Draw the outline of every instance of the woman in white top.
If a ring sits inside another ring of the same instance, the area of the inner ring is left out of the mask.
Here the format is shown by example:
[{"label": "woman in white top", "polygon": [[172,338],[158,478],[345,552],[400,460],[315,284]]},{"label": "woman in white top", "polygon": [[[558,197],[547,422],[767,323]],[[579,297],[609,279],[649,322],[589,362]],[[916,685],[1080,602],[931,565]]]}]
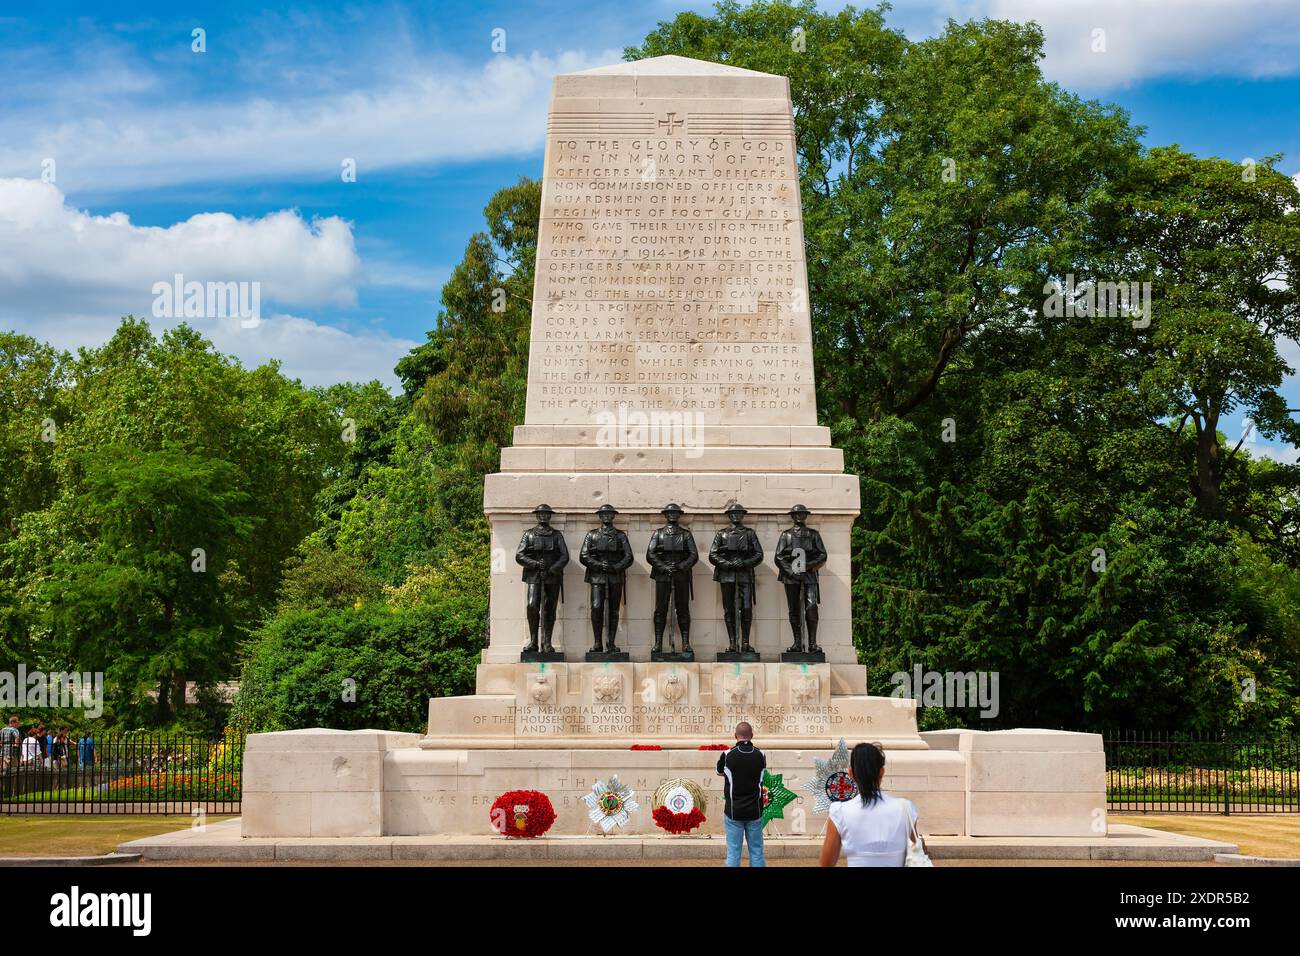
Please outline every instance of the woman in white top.
[{"label": "woman in white top", "polygon": [[902,867],[907,852],[909,832],[916,827],[917,812],[911,801],[887,795],[881,788],[885,772],[885,757],[882,749],[871,743],[859,743],[853,749],[850,762],[850,774],[860,794],[846,801],[831,803],[829,819],[819,862],[822,867],[834,867],[842,850],[850,866]]},{"label": "woman in white top", "polygon": [[33,728],[29,730],[29,735],[23,739],[21,749],[21,763],[27,763],[38,762],[40,751],[39,741],[36,736],[36,730]]}]

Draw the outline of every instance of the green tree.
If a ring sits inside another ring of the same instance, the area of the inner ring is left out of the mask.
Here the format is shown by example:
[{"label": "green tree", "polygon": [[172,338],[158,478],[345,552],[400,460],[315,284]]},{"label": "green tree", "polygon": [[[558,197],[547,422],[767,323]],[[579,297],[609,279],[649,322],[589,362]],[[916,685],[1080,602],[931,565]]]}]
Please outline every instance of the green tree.
[{"label": "green tree", "polygon": [[235,645],[232,623],[238,616],[230,584],[242,572],[231,556],[252,531],[255,521],[239,513],[250,496],[234,487],[235,468],[228,463],[189,454],[170,444],[155,452],[142,452],[122,446],[107,446],[88,454],[82,462],[82,496],[66,504],[81,531],[80,540],[68,546],[42,585],[54,637],[83,668],[104,672],[111,685],[127,690],[126,704],[144,684],[156,687],[157,720],[167,722],[183,707],[186,680],[211,682],[231,674]]},{"label": "green tree", "polygon": [[1094,208],[1099,241],[1110,254],[1099,256],[1096,268],[1108,270],[1111,280],[1149,281],[1154,299],[1150,333],[1135,345],[1142,355],[1137,391],[1158,417],[1175,419],[1177,432],[1191,423],[1196,441],[1185,446],[1191,488],[1204,514],[1222,514],[1221,490],[1225,465],[1231,462],[1249,436],[1244,431],[1224,453],[1220,427],[1229,414],[1244,413],[1260,436],[1300,444],[1300,423],[1290,417],[1279,389],[1288,368],[1278,350],[1279,339],[1300,340],[1300,192],[1291,178],[1276,170],[1274,156],[1248,168],[1225,160],[1197,158],[1172,146],[1150,150]]}]

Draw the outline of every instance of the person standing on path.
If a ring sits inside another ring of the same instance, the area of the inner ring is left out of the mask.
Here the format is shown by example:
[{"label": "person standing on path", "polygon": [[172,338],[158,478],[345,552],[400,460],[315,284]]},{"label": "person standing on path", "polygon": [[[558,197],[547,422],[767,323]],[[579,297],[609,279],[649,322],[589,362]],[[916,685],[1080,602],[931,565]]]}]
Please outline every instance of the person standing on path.
[{"label": "person standing on path", "polygon": [[750,867],[765,867],[763,845],[763,796],[762,779],[766,764],[765,755],[753,743],[753,727],[747,722],[740,722],[735,729],[736,746],[720,756],[717,765],[717,774],[724,776],[724,825],[727,848],[726,867],[739,867],[741,863],[742,842],[748,842]]}]

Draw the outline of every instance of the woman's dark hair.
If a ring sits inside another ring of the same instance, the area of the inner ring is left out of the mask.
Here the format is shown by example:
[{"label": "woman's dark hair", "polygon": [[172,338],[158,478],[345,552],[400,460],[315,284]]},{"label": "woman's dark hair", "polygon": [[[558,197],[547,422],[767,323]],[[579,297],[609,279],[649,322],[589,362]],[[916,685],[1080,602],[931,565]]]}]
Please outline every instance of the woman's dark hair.
[{"label": "woman's dark hair", "polygon": [[885,757],[883,749],[872,743],[864,742],[856,744],[851,753],[850,763],[856,785],[864,805],[870,805],[881,797],[880,774],[885,765]]}]

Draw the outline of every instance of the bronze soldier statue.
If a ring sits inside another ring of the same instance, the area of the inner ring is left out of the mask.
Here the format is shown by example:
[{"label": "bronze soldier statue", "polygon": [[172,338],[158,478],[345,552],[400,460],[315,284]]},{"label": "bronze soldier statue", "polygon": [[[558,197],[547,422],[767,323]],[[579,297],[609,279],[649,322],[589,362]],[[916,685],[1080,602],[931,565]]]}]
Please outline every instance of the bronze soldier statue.
[{"label": "bronze soldier statue", "polygon": [[583,541],[579,561],[586,568],[585,581],[591,585],[591,619],[594,637],[591,654],[606,654],[619,653],[615,641],[619,620],[619,610],[624,588],[625,571],[633,563],[633,554],[627,535],[612,524],[617,510],[609,504],[603,504],[596,512],[601,522],[601,526],[588,532]]},{"label": "bronze soldier statue", "polygon": [[667,625],[670,599],[673,603],[682,641],[682,654],[692,654],[689,635],[691,622],[689,603],[693,596],[692,569],[699,561],[697,548],[691,531],[678,525],[683,512],[680,506],[672,502],[661,511],[667,521],[666,525],[654,531],[650,538],[646,556],[655,585],[654,638],[653,653],[662,653],[664,632]]},{"label": "bronze soldier statue", "polygon": [[722,529],[716,534],[709,553],[709,561],[715,567],[714,580],[720,582],[724,609],[724,619],[728,634],[729,652],[737,652],[737,626],[740,631],[740,653],[753,654],[750,638],[755,592],[755,577],[753,568],[762,562],[763,552],[756,532],[742,523],[747,510],[738,503],[733,503],[725,512],[731,523],[730,527]]},{"label": "bronze soldier statue", "polygon": [[[826,563],[828,555],[819,532],[805,525],[810,512],[803,504],[797,504],[789,513],[795,524],[780,535],[775,554],[775,563],[779,571],[779,581],[784,584],[790,623],[795,640],[786,654],[821,654],[817,639],[819,593],[818,569]],[[808,647],[805,651],[803,634],[806,625]]]},{"label": "bronze soldier statue", "polygon": [[527,616],[530,638],[524,652],[537,652],[539,648],[539,623],[541,627],[541,652],[553,654],[552,637],[558,602],[563,600],[562,572],[570,557],[562,533],[550,526],[553,511],[548,504],[539,504],[533,513],[537,516],[537,525],[525,531],[518,545],[515,558],[517,563],[523,567],[522,579],[527,585]]}]

